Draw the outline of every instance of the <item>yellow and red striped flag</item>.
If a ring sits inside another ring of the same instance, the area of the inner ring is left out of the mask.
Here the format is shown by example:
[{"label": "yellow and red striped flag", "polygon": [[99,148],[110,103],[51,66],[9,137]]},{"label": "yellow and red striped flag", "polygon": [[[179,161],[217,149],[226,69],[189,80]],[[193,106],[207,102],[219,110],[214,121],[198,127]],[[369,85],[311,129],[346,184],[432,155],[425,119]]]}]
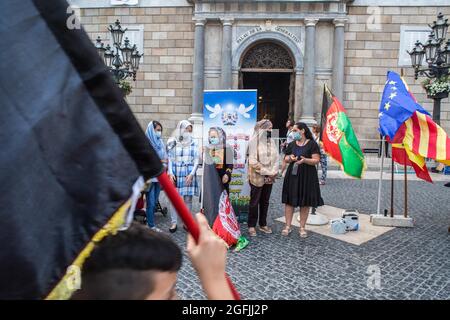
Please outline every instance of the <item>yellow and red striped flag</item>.
[{"label": "yellow and red striped flag", "polygon": [[392,153],[394,161],[401,164],[405,164],[413,167],[418,177],[424,180],[432,182],[426,166],[426,158],[432,159],[450,166],[450,140],[444,130],[434,122],[428,113],[417,101],[404,79],[394,72],[389,70],[385,87],[380,105],[380,131],[392,145]]},{"label": "yellow and red striped flag", "polygon": [[406,128],[403,143],[405,147],[417,155],[427,158],[433,159],[446,165],[450,165],[450,140],[444,130],[432,120],[430,116],[416,111],[412,116],[412,117],[405,121]]},{"label": "yellow and red striped flag", "polygon": [[387,139],[392,145],[392,156],[394,161],[398,163],[403,165],[412,166],[418,178],[422,179],[431,183],[433,182],[429,174],[428,170],[426,166],[426,162],[424,157],[416,154],[407,146],[404,145],[405,136],[406,130],[406,125],[404,122],[397,132],[393,140],[390,140],[388,136]]}]

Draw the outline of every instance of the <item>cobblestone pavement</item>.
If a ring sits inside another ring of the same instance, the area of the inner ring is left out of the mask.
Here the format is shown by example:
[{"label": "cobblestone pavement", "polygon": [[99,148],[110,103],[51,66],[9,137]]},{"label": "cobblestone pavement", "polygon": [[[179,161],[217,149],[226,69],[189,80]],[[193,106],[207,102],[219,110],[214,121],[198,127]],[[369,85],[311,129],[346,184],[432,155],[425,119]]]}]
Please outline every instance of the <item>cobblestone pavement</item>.
[{"label": "cobblestone pavement", "polygon": [[[283,215],[283,206],[281,202],[281,191],[282,181],[280,180],[274,185],[269,212],[269,224],[274,228],[274,234],[270,235],[259,233],[257,237],[250,239],[251,243],[247,248],[238,253],[230,251],[228,258],[228,273],[244,299],[450,299],[450,234],[446,231],[450,224],[450,189],[443,186],[443,181],[432,184],[416,181],[409,182],[409,213],[415,220],[415,227],[408,229],[396,228],[360,246],[353,245],[312,232],[308,238],[302,240],[295,231],[287,238],[280,235],[283,225],[272,220]],[[378,181],[371,180],[329,179],[326,185],[322,187],[322,194],[326,204],[347,209],[356,209],[363,213],[376,213]],[[181,299],[204,299],[197,277],[187,257],[179,274],[178,291]],[[395,194],[396,204],[395,209],[400,215],[403,211],[403,183],[396,182]],[[186,234],[182,229],[174,233],[174,239],[184,250]],[[389,181],[384,181],[383,208],[389,208]],[[156,221],[159,227],[168,230],[169,218],[157,214]],[[371,271],[378,269],[381,275],[378,287]],[[241,224],[242,231],[246,236],[247,230],[246,224]]]}]

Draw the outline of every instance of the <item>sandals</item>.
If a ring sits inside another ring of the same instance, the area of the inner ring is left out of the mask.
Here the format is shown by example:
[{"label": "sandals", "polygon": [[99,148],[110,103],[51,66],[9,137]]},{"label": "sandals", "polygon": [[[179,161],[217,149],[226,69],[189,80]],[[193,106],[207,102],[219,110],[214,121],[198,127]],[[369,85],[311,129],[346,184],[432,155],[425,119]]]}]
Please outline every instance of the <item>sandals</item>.
[{"label": "sandals", "polygon": [[305,228],[300,228],[299,233],[299,234],[301,238],[305,238],[309,235],[308,234]]},{"label": "sandals", "polygon": [[[267,234],[271,234],[272,232],[271,228],[267,227],[269,226],[265,226],[261,227],[260,225],[259,230],[262,232]],[[248,229],[249,235],[249,236],[254,237],[256,237],[257,236],[256,229],[251,227],[251,228]]]},{"label": "sandals", "polygon": [[170,227],[172,228],[169,228],[170,233],[175,233],[177,230],[177,225],[175,224]]},{"label": "sandals", "polygon": [[268,234],[272,234],[272,229],[270,227],[266,226],[261,227],[260,225],[259,230],[262,232]]},{"label": "sandals", "polygon": [[282,230],[281,235],[284,236],[288,236],[292,231],[291,227],[286,227]]}]

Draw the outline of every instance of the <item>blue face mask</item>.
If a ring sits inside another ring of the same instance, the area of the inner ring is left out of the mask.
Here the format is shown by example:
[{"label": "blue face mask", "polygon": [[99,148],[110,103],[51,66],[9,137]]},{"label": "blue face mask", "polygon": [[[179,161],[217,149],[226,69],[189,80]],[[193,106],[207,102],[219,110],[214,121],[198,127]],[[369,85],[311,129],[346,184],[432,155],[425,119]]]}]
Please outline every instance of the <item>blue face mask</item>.
[{"label": "blue face mask", "polygon": [[301,134],[298,132],[293,132],[292,131],[291,136],[293,140],[297,141],[301,140]]},{"label": "blue face mask", "polygon": [[219,144],[219,138],[215,137],[211,137],[209,138],[210,144],[215,145]]},{"label": "blue face mask", "polygon": [[155,131],[155,135],[159,140],[161,138],[162,132],[160,131]]}]

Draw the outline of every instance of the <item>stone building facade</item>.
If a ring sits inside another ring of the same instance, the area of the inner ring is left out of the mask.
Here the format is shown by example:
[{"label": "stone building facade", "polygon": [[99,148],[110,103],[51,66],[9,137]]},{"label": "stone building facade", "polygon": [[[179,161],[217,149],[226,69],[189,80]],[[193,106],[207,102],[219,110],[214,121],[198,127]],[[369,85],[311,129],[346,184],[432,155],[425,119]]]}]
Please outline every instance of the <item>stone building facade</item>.
[{"label": "stone building facade", "polygon": [[[395,1],[379,0],[254,1],[237,0],[223,1],[205,0],[70,0],[72,6],[81,8],[79,14],[83,26],[93,39],[100,35],[103,39],[110,37],[106,27],[117,19],[124,25],[134,30],[134,40],[140,42],[144,55],[132,93],[127,99],[138,120],[144,127],[151,119],[158,119],[170,132],[179,120],[188,119],[200,124],[204,89],[258,89],[260,117],[266,115],[273,119],[276,127],[282,125],[289,115],[298,120],[313,123],[318,120],[321,112],[323,84],[327,84],[342,101],[351,119],[357,135],[362,139],[378,139],[378,108],[388,69],[399,72],[403,65],[406,80],[418,101],[432,112],[432,103],[421,86],[423,79],[415,80],[405,49],[410,50],[418,36],[423,41],[428,31],[427,25],[434,21],[439,11],[450,17],[450,2],[443,0],[409,0]],[[442,101],[441,124],[449,133],[450,125],[450,104],[448,98]],[[362,142],[363,147],[371,144]]]}]

